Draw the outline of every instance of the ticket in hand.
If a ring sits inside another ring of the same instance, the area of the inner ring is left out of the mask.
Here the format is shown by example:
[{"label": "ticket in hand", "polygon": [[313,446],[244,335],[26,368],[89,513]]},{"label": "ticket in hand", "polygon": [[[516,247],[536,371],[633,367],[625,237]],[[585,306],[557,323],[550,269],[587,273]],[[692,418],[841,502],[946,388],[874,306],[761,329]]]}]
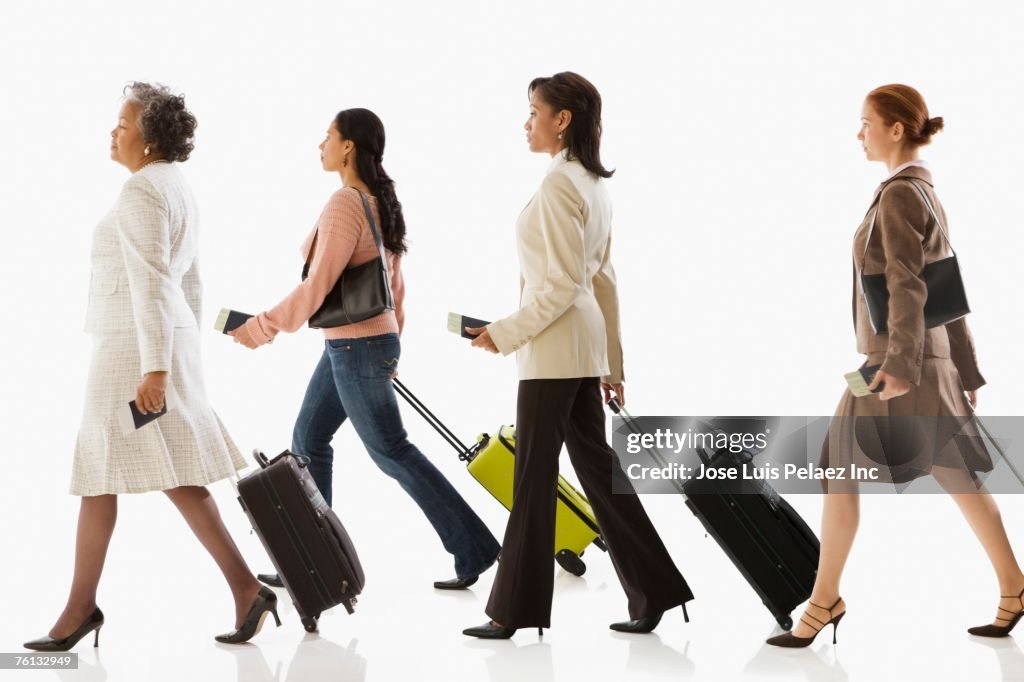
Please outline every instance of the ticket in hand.
[{"label": "ticket in hand", "polygon": [[858,397],[862,397],[881,392],[885,386],[884,380],[873,390],[868,388],[881,366],[880,365],[863,366],[856,371],[845,374],[844,376],[854,396]]},{"label": "ticket in hand", "polygon": [[464,338],[471,339],[476,337],[465,331],[465,327],[478,328],[487,326],[491,322],[470,317],[456,313],[448,313],[448,331],[458,334]]},{"label": "ticket in hand", "polygon": [[217,331],[226,334],[236,329],[246,322],[252,315],[226,308],[222,308],[216,319],[214,327]]}]

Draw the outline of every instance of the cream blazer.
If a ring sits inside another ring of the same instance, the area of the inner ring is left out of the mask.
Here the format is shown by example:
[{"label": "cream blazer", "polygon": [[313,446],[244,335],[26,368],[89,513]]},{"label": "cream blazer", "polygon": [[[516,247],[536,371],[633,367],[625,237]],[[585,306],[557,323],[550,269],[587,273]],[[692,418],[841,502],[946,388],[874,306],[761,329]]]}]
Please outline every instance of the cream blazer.
[{"label": "cream blazer", "polygon": [[91,258],[91,273],[85,331],[97,334],[135,333],[138,338],[142,374],[154,371],[170,371],[174,327],[198,327],[201,317],[201,286],[198,267],[198,213],[193,195],[176,164],[157,162],[145,166],[127,180],[115,205],[96,227]]},{"label": "cream blazer", "polygon": [[521,277],[520,308],[514,314],[488,325],[491,338],[504,356],[516,352],[520,379],[595,377],[614,383],[624,379],[616,280],[610,257],[612,206],[603,179],[590,173],[576,160],[569,160],[565,150],[554,157],[540,188],[519,216],[516,228]]}]

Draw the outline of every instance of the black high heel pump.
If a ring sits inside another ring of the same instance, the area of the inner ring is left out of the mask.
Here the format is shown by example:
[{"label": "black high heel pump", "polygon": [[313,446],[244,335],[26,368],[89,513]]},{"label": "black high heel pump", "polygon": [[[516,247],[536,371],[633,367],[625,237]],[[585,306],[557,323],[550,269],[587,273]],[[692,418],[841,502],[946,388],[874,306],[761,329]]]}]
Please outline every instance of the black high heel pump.
[{"label": "black high heel pump", "polygon": [[229,633],[215,636],[216,641],[231,644],[243,643],[249,640],[259,632],[267,615],[272,614],[277,626],[280,627],[281,622],[277,612],[277,597],[275,593],[266,587],[261,587],[243,623],[242,627]]},{"label": "black high heel pump", "polygon": [[[468,628],[463,630],[464,635],[475,637],[482,639],[509,639],[517,632],[517,628],[514,628],[498,625],[491,621],[479,626]],[[538,626],[538,635],[543,637],[543,628]]]},{"label": "black high heel pump", "polygon": [[[609,626],[612,630],[620,632],[639,634],[651,633],[661,621],[664,612],[660,612],[653,615],[629,621],[613,623]],[[689,623],[689,619],[685,603],[682,606],[685,622]]]},{"label": "black high heel pump", "polygon": [[32,650],[48,652],[62,652],[70,650],[84,637],[91,632],[95,631],[94,647],[98,647],[98,633],[104,622],[104,616],[101,609],[97,608],[76,631],[64,638],[56,639],[48,636],[24,643],[24,647]]}]

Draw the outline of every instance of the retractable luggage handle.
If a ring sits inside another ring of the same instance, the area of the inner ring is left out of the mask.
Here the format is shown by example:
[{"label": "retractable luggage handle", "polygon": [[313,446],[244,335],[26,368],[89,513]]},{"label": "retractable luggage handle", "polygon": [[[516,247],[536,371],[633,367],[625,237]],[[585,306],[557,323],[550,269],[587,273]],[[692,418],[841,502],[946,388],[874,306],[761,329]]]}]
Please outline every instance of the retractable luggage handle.
[{"label": "retractable luggage handle", "polygon": [[471,460],[474,450],[468,447],[415,396],[397,377],[393,382],[396,392],[414,408],[442,437],[458,454],[460,460],[465,461]]},{"label": "retractable luggage handle", "polygon": [[304,455],[300,455],[287,450],[271,459],[267,457],[265,453],[258,449],[254,449],[252,453],[254,459],[261,468],[265,469],[271,464],[286,455],[290,455],[299,461],[300,466],[307,467],[311,461],[309,457]]},{"label": "retractable luggage handle", "polygon": [[[607,404],[614,414],[623,418],[623,422],[630,430],[633,434],[642,434],[637,425],[634,417],[623,407],[618,402],[616,398],[612,397]],[[704,464],[711,465],[711,459],[707,452],[703,447],[695,448],[698,456]],[[660,466],[667,466],[667,462],[662,458],[660,454],[649,448],[644,448]],[[708,423],[700,421],[700,424],[705,427],[709,427],[715,430],[721,430]]]},{"label": "retractable luggage handle", "polygon": [[[608,400],[607,405],[616,416],[622,417],[624,423],[631,432],[638,435],[642,433],[637,425],[634,417],[619,403],[614,396]],[[654,449],[645,447],[644,449],[659,466],[664,467],[668,466],[667,461]],[[679,494],[683,496],[684,500],[688,497],[685,492],[681,483],[673,479],[673,484]],[[698,455],[705,464],[710,463],[710,459],[707,454],[702,448],[697,448]]]},{"label": "retractable luggage handle", "polygon": [[[627,426],[631,432],[638,435],[642,434],[635,422],[635,418],[626,411],[613,396],[608,402],[609,408],[618,416],[623,417],[623,421]],[[708,466],[712,466],[712,458],[704,447],[698,447],[694,449],[702,463]],[[644,448],[660,466],[667,466],[667,462],[656,452],[649,448]],[[721,428],[717,427],[710,423],[702,420],[696,420],[702,427],[719,433],[725,433]],[[747,451],[753,459],[754,454]]]}]

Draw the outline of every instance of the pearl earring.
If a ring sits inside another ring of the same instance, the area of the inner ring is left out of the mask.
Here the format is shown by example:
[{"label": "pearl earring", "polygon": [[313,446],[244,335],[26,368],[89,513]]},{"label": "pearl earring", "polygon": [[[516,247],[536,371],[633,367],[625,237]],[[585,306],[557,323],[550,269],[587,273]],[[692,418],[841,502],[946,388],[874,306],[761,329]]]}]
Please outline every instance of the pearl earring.
[{"label": "pearl earring", "polygon": [[560,131],[557,135],[557,137],[560,141],[562,139],[563,135],[564,134]]},{"label": "pearl earring", "polygon": [[144,149],[144,154],[145,156],[149,156],[151,152],[151,149],[149,145],[147,145]]}]

